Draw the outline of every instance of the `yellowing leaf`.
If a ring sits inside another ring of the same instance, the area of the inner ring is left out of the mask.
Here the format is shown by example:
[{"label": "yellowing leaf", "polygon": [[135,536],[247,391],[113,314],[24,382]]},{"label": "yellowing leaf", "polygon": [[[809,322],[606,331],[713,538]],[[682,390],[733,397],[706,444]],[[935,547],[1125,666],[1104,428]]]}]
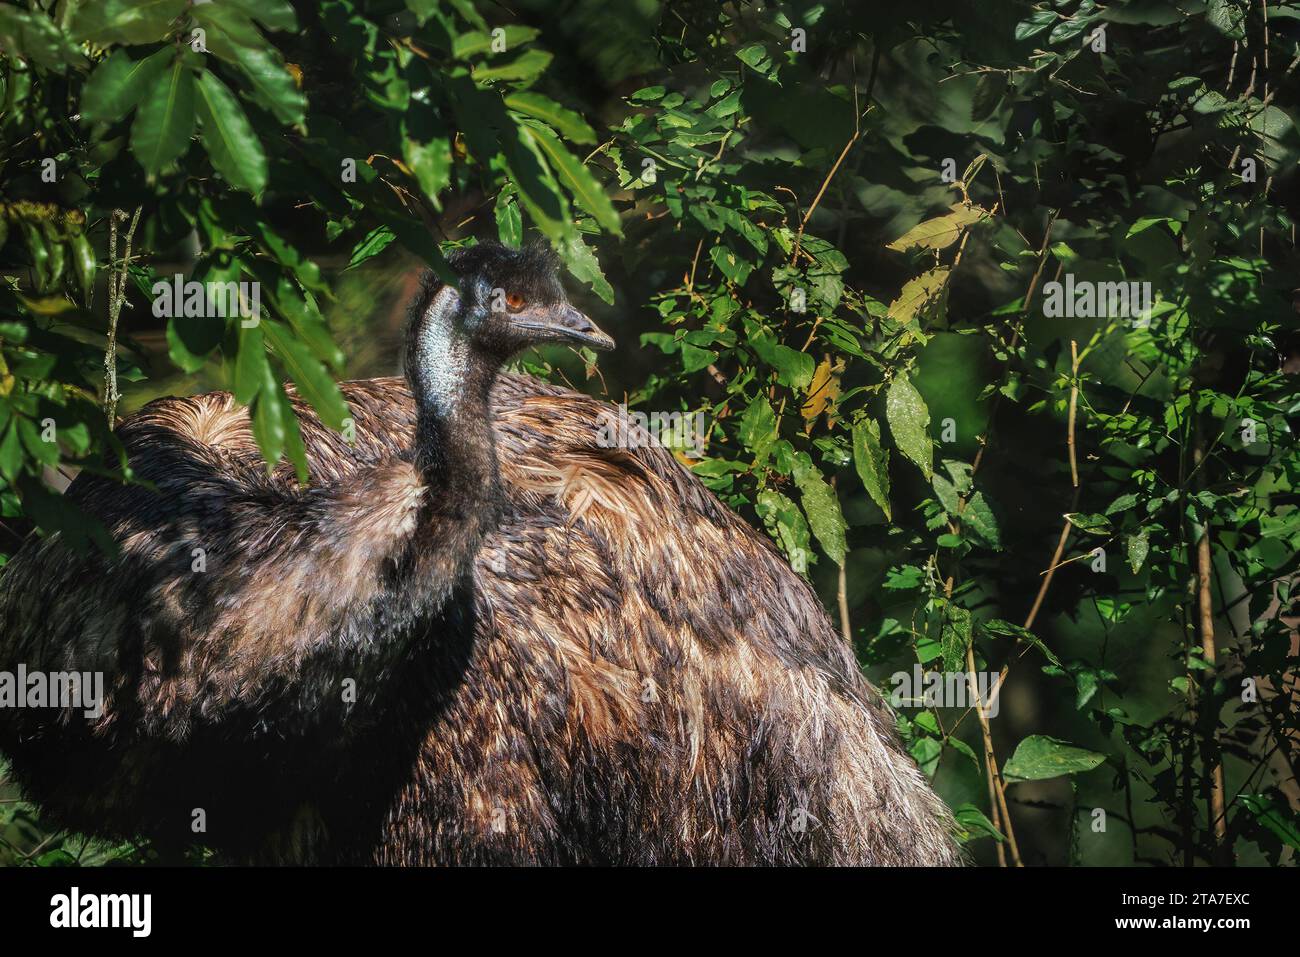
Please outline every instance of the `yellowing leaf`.
[{"label": "yellowing leaf", "polygon": [[937,267],[913,279],[906,283],[898,298],[891,304],[886,316],[903,324],[913,324],[924,306],[943,290],[949,274],[948,267]]},{"label": "yellowing leaf", "polygon": [[[801,413],[809,429],[815,421],[831,404],[840,394],[839,377],[836,373],[838,369],[833,369],[828,355],[816,368],[808,390],[807,397],[801,408]],[[828,416],[828,425],[832,421]]]},{"label": "yellowing leaf", "polygon": [[920,223],[896,240],[888,244],[887,248],[896,251],[907,251],[918,248],[943,249],[955,243],[967,228],[987,217],[988,213],[980,207],[961,204],[956,204],[950,213]]},{"label": "yellowing leaf", "polygon": [[75,309],[75,305],[64,296],[56,295],[37,298],[29,298],[17,293],[18,300],[31,312],[37,315],[48,317],[55,316]]}]

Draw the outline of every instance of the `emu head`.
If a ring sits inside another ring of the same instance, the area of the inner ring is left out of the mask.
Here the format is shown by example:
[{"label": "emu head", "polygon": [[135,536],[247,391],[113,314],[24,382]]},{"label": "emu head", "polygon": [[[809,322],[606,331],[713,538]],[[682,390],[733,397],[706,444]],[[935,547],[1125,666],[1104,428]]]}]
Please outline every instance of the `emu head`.
[{"label": "emu head", "polygon": [[599,349],[612,349],[615,341],[569,302],[559,279],[557,256],[547,247],[538,243],[516,250],[495,242],[484,242],[452,253],[447,259],[458,280],[453,284],[442,285],[429,273],[412,307],[406,346],[406,371],[421,406],[448,411],[463,393],[478,386],[485,387],[508,358],[527,348],[546,343],[575,343]]},{"label": "emu head", "polygon": [[574,343],[607,350],[615,346],[612,338],[597,327],[592,320],[570,304],[559,279],[559,260],[548,246],[537,242],[516,250],[495,242],[485,242],[453,253],[448,262],[459,277],[460,321],[473,346],[503,360],[529,347],[547,343]]}]

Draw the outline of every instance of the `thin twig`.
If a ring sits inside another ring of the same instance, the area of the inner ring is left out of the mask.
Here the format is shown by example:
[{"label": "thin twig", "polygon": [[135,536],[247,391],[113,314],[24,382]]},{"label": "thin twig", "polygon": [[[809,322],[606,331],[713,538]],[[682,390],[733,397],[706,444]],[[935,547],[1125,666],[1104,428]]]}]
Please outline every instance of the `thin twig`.
[{"label": "thin twig", "polygon": [[115,425],[116,409],[120,396],[117,383],[116,358],[117,326],[121,310],[125,300],[133,237],[141,215],[142,207],[137,207],[124,238],[124,254],[120,262],[116,257],[118,221],[126,219],[127,215],[123,210],[113,210],[110,216],[109,273],[108,280],[109,294],[107,342],[105,356],[105,410],[109,428]]},{"label": "thin twig", "polygon": [[[1211,669],[1203,675],[1202,692],[1198,704],[1202,712],[1201,720],[1206,736],[1205,760],[1209,782],[1209,815],[1215,838],[1215,857],[1222,863],[1231,864],[1232,849],[1227,841],[1226,794],[1222,757],[1216,738],[1217,718],[1213,688],[1217,658],[1213,625],[1211,531],[1210,518],[1207,514],[1198,542],[1196,554],[1197,570],[1198,627],[1204,659]],[[1193,455],[1194,465],[1199,466],[1205,454],[1203,433],[1198,420],[1196,427]],[[1204,475],[1197,484],[1204,485]]]},{"label": "thin twig", "polygon": [[[861,130],[858,109],[857,89],[854,85],[854,130],[822,184],[812,203],[802,218],[797,233],[791,257],[791,264],[797,262],[803,234],[810,219],[835,175],[852,147],[860,136]],[[875,63],[874,61],[870,85],[874,86],[875,72]],[[868,97],[872,91],[869,85]]]},{"label": "thin twig", "polygon": [[[996,797],[995,807],[1001,812],[1003,831],[1006,836],[1013,867],[1023,867],[1023,862],[1020,855],[1005,796],[1005,782],[998,767],[993,745],[987,710],[981,698],[976,678],[973,646],[967,644],[966,653],[966,661],[970,688],[976,699],[975,710],[980,723],[985,754],[986,772],[993,780],[992,790]],[[1006,861],[1001,861],[1004,867]]]},{"label": "thin twig", "polygon": [[1075,435],[1078,392],[1078,382],[1079,360],[1077,344],[1077,340],[1071,339],[1070,345],[1072,365],[1071,374],[1071,385],[1068,416],[1067,440],[1072,480],[1072,485],[1076,490],[1079,486],[1079,479],[1077,461]]},{"label": "thin twig", "polygon": [[844,147],[822,184],[812,203],[802,219],[798,229],[790,262],[794,263],[797,259],[800,251],[802,238],[809,220],[818,205],[835,174],[843,162],[849,151],[860,135],[860,131],[856,129]]},{"label": "thin twig", "polygon": [[[847,558],[847,548],[844,560],[839,564],[837,594],[841,630],[845,643],[852,647],[852,633],[847,594],[847,580],[846,576]],[[830,483],[833,493],[835,489],[837,477],[832,476]]]}]

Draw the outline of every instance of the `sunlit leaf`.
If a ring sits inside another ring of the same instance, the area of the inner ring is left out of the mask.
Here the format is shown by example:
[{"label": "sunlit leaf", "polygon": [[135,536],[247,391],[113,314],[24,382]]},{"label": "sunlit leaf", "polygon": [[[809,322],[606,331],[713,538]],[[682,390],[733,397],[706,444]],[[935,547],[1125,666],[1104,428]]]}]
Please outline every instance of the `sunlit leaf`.
[{"label": "sunlit leaf", "polygon": [[187,148],[194,129],[196,114],[196,98],[193,72],[179,56],[142,100],[131,129],[131,151],[148,174],[155,176],[166,166],[179,158]]},{"label": "sunlit leaf", "polygon": [[1031,735],[1021,741],[1010,759],[1004,764],[1003,775],[1008,782],[1042,780],[1089,771],[1101,765],[1105,759],[1104,755],[1077,747],[1052,737],[1043,735]]},{"label": "sunlit leaf", "polygon": [[929,433],[930,413],[923,398],[905,375],[897,375],[891,384],[886,397],[886,416],[895,444],[902,453],[920,468],[928,480],[932,474],[933,462],[933,443]]}]

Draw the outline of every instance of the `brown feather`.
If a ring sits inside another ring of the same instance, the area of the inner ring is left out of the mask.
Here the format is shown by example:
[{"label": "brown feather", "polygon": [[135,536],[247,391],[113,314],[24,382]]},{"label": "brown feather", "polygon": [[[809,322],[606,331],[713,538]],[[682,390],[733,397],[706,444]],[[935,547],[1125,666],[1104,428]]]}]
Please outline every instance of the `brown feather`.
[{"label": "brown feather", "polygon": [[[157,529],[150,494],[136,489],[122,499],[111,530],[130,560],[70,559],[56,540],[25,551],[0,582],[0,666],[100,668],[113,692],[102,720],[3,721],[0,738],[30,794],[74,828],[185,842],[192,808],[203,806],[214,823],[204,840],[232,855],[254,859],[418,864],[494,862],[957,864],[949,814],[894,737],[891,714],[868,684],[815,594],[768,541],[727,509],[664,448],[604,449],[595,442],[605,404],[527,377],[502,376],[492,393],[507,514],[477,555],[467,635],[448,621],[395,659],[376,652],[373,671],[358,676],[321,675],[323,684],[357,676],[361,699],[334,723],[296,712],[279,697],[300,665],[292,639],[325,607],[379,593],[378,543],[407,519],[389,503],[420,494],[413,476],[387,464],[411,446],[416,411],[404,380],[382,379],[344,384],[357,434],[351,447],[295,399],[315,487],[384,467],[395,494],[349,503],[351,534],[310,555],[294,547],[291,530],[259,539],[256,524],[228,531],[259,556],[255,566],[220,569],[200,585],[187,581],[189,529]],[[221,393],[152,403],[121,432],[135,453],[167,443],[182,457],[217,461],[237,483],[254,483],[262,468],[245,412]],[[119,612],[124,591],[153,588],[150,621],[130,621]],[[283,464],[268,481],[282,492],[294,486],[291,469]],[[269,726],[251,735],[259,713]]]}]

